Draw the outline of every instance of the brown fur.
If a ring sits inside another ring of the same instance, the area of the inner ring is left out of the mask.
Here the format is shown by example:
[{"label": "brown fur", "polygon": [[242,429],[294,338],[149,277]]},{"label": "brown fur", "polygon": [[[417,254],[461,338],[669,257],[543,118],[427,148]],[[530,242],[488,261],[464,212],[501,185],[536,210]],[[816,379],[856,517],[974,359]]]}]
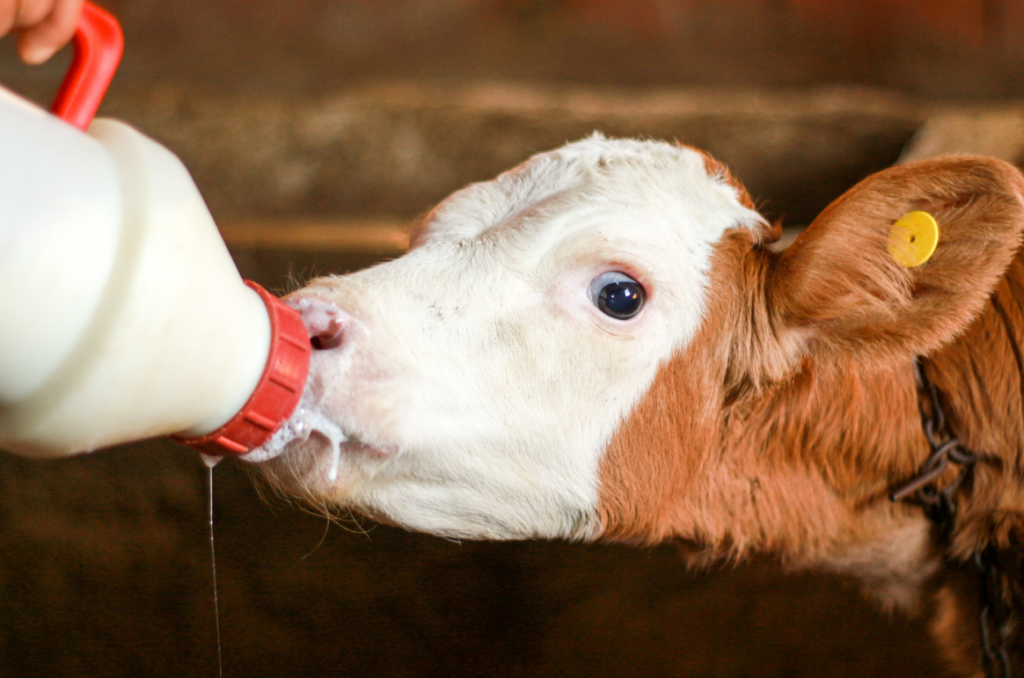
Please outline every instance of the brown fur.
[{"label": "brown fur", "polygon": [[[882,598],[914,606],[927,581],[938,582],[941,548],[919,508],[888,502],[887,490],[913,475],[927,455],[912,368],[915,355],[929,358],[929,374],[946,396],[953,431],[986,459],[965,496],[948,556],[963,560],[983,544],[1021,548],[1024,538],[1024,258],[1019,246],[1024,225],[1024,179],[1015,168],[989,158],[947,157],[896,167],[868,178],[832,204],[786,252],[772,253],[747,232],[730,232],[716,250],[703,327],[692,342],[662,368],[650,390],[611,443],[602,468],[601,510],[607,539],[647,543],[679,538],[699,545],[697,560],[742,556],[755,549],[773,551],[790,565],[824,567],[857,575]],[[914,269],[902,269],[887,252],[890,225],[913,209],[931,212],[941,225],[941,243],[929,263]],[[960,667],[977,666],[977,643],[962,649],[940,635],[963,610],[948,603],[966,594],[939,585],[935,632]]]}]

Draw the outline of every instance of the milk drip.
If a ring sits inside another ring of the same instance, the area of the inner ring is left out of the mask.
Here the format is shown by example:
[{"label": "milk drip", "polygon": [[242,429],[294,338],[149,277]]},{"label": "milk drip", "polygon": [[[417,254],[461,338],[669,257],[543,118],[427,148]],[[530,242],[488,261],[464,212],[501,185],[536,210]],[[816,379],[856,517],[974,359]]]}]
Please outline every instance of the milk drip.
[{"label": "milk drip", "polygon": [[[0,87],[0,449],[31,457],[57,457],[154,436],[172,435],[184,438],[209,454],[244,453],[262,444],[293,411],[304,389],[310,346],[299,316],[254,284],[243,282],[195,185],[181,162],[169,151],[122,122],[93,120],[85,132]],[[82,18],[114,20],[88,3]]]}]

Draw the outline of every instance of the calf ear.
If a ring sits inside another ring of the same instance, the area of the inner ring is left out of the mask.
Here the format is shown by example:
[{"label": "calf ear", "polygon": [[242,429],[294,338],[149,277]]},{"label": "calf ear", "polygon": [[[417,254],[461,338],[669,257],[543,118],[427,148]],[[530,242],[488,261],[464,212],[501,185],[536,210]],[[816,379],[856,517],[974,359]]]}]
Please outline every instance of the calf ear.
[{"label": "calf ear", "polygon": [[[805,350],[831,349],[906,354],[928,354],[957,336],[977,317],[1015,255],[1024,225],[1024,178],[1015,167],[987,157],[947,156],[890,168],[869,177],[832,203],[773,265],[768,288],[769,301],[782,332],[796,337]],[[917,267],[903,268],[889,252],[889,241],[894,222],[913,210],[930,213],[939,225],[939,242],[931,258]]]}]

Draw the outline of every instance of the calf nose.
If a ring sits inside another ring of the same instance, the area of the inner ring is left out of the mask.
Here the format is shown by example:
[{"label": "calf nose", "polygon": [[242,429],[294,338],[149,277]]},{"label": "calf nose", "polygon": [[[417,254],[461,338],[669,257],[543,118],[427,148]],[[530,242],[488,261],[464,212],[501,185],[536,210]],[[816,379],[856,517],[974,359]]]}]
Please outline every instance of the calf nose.
[{"label": "calf nose", "polygon": [[346,313],[333,304],[312,298],[287,299],[288,305],[299,312],[306,327],[313,348],[319,350],[326,350],[336,348],[342,344],[345,328],[350,319]]}]

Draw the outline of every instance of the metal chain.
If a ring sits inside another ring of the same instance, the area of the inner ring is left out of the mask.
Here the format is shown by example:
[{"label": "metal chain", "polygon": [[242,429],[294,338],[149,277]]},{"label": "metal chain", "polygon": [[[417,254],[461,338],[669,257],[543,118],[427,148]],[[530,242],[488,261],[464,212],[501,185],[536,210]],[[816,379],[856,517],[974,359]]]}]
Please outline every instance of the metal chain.
[{"label": "metal chain", "polygon": [[[919,405],[925,435],[931,451],[916,476],[889,494],[892,501],[910,501],[922,505],[926,514],[938,527],[942,539],[947,542],[951,539],[957,516],[956,494],[961,487],[971,484],[978,456],[960,443],[948,428],[942,408],[938,389],[927,377],[918,359],[914,361],[914,368],[918,391],[927,399],[928,407]],[[992,545],[974,552],[973,559],[981,580],[979,623],[983,654],[983,664],[987,678],[1013,678],[1006,642],[1011,631],[1011,611],[1005,600],[1004,578],[999,566],[998,554]],[[951,463],[961,467],[956,479],[941,490],[936,483]]]},{"label": "metal chain", "polygon": [[1011,610],[1005,601],[1004,580],[998,564],[998,555],[994,547],[989,546],[985,549],[974,552],[973,559],[981,578],[979,623],[982,641],[984,666],[986,674],[989,678],[1012,678],[1013,675],[1007,650],[1006,642],[1010,627]]}]

